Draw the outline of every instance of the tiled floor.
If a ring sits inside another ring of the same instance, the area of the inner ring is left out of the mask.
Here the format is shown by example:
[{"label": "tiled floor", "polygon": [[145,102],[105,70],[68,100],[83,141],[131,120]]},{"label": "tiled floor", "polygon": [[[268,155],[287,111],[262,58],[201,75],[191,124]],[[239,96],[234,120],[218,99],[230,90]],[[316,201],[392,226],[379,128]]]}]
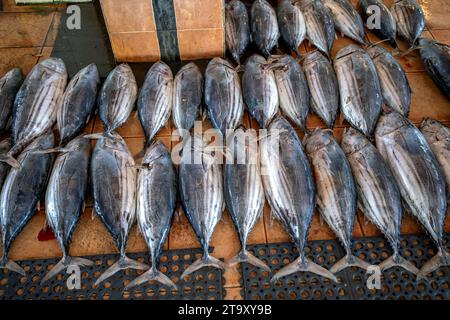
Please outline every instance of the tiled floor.
[{"label": "tiled floor", "polygon": [[[21,66],[25,74],[40,60],[50,55],[53,47],[61,15],[58,9],[62,10],[65,6],[16,7],[13,0],[3,0],[3,12],[0,12],[0,75],[15,66]],[[416,52],[406,57],[399,58],[406,71],[414,93],[410,117],[417,125],[424,117],[432,117],[450,126],[450,103],[436,87],[424,70]],[[92,199],[88,199],[86,210],[74,235],[71,250],[72,255],[85,255],[115,252],[115,247],[109,234],[92,211]],[[12,259],[47,258],[61,255],[56,241],[38,242],[37,235],[45,223],[45,214],[41,209],[14,242],[10,255]],[[447,0],[421,0],[427,19],[427,29],[423,35],[450,44],[450,7]],[[239,249],[238,237],[228,213],[224,213],[223,219],[216,228],[211,244],[214,248],[213,256],[227,260],[237,253]],[[254,228],[249,240],[250,244],[278,242],[287,242],[289,238],[280,223],[270,218],[270,208],[266,205],[264,215]],[[198,241],[180,208],[164,248],[172,249],[198,247]],[[125,125],[117,131],[126,139],[133,154],[139,154],[144,144],[143,132],[137,117],[133,114]],[[316,212],[310,229],[309,238],[315,240],[336,238]],[[240,299],[239,277],[236,269],[226,271],[227,299]],[[379,231],[362,216],[360,212],[355,223],[354,237],[379,235]],[[147,250],[145,243],[136,228],[133,228],[127,249],[131,252]],[[402,233],[414,233],[421,232],[420,228],[409,214],[405,214],[402,229]],[[171,141],[170,134],[172,128],[170,123],[157,135],[170,149],[177,143]],[[98,117],[91,121],[86,130],[90,132],[99,132],[103,129]],[[310,115],[307,122],[308,129],[325,126],[316,116]],[[352,40],[339,38],[334,44],[333,54]],[[335,129],[335,136],[339,139],[346,124],[341,122]],[[246,113],[244,124],[255,126]],[[302,51],[313,50],[304,43]],[[450,232],[450,219],[447,219],[446,228]],[[369,35],[370,41],[377,41],[376,37]],[[204,127],[209,125],[206,120]],[[391,1],[385,1],[389,6]],[[303,137],[299,129],[298,134]]]}]

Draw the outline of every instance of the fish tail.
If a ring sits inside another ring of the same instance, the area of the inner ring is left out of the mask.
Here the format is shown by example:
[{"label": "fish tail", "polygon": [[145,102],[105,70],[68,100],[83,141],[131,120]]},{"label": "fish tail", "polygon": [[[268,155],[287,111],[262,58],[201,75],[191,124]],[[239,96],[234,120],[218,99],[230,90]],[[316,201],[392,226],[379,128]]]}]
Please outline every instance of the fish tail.
[{"label": "fish tail", "polygon": [[240,263],[246,262],[254,266],[261,268],[261,269],[266,271],[271,272],[271,270],[266,263],[259,259],[253,255],[248,251],[246,249],[242,249],[239,253],[228,261],[229,266],[234,265]]},{"label": "fish tail", "polygon": [[8,153],[9,154],[0,154],[0,162],[4,162],[11,166],[12,167],[16,169],[20,169],[21,167],[21,165],[19,161],[15,159],[12,155]]},{"label": "fish tail", "polygon": [[425,264],[420,270],[420,271],[417,276],[417,279],[424,279],[429,274],[443,266],[449,266],[450,264],[450,253],[446,252],[445,249],[440,248],[437,254],[433,257],[427,262]]},{"label": "fish tail", "polygon": [[382,262],[379,266],[381,270],[382,271],[395,267],[400,267],[416,275],[419,273],[419,270],[414,264],[407,260],[399,254],[397,253],[393,253],[395,254],[391,256]]},{"label": "fish tail", "polygon": [[281,269],[272,277],[271,281],[272,283],[276,281],[281,278],[294,273],[301,272],[310,272],[332,280],[337,283],[337,279],[333,273],[326,269],[313,262],[305,257],[301,256],[291,263]]},{"label": "fish tail", "polygon": [[207,267],[211,267],[223,270],[225,269],[225,263],[211,256],[207,253],[204,253],[204,255],[189,266],[183,273],[181,277],[182,278],[202,268]]},{"label": "fish tail", "polygon": [[14,272],[21,274],[22,276],[26,276],[26,273],[24,269],[15,262],[11,260],[6,257],[2,257],[0,261],[0,269],[7,269]]},{"label": "fish tail", "polygon": [[42,285],[56,275],[62,271],[66,269],[71,266],[78,266],[83,267],[88,266],[92,266],[94,263],[90,260],[82,258],[66,256],[61,259],[44,277],[41,281],[41,285]]},{"label": "fish tail", "polygon": [[350,254],[346,254],[346,256],[345,256],[335,264],[333,266],[330,270],[331,272],[335,274],[340,271],[349,267],[355,266],[366,270],[370,265],[370,264],[363,260],[357,257]]},{"label": "fish tail", "polygon": [[155,267],[150,268],[150,269],[132,281],[125,287],[125,290],[128,290],[132,288],[145,282],[153,280],[158,282],[164,285],[176,290],[178,289],[174,282],[168,277],[161,272]]},{"label": "fish tail", "polygon": [[131,269],[143,270],[147,270],[148,266],[135,260],[129,258],[123,255],[120,259],[109,268],[101,275],[100,276],[95,283],[94,286],[96,286],[113,275],[122,270]]}]

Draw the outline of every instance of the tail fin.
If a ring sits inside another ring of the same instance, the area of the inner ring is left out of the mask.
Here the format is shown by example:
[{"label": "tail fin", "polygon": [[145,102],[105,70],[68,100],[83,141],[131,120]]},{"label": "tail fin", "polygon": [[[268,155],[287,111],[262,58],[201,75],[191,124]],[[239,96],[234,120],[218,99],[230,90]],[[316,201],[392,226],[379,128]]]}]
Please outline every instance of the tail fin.
[{"label": "tail fin", "polygon": [[26,273],[24,269],[15,262],[4,257],[0,261],[0,269],[7,269],[20,274],[23,276],[26,276]]},{"label": "tail fin", "polygon": [[294,273],[301,272],[310,272],[332,280],[337,283],[337,279],[332,272],[322,267],[308,259],[304,257],[299,257],[294,261],[281,269],[272,277],[271,282],[274,282],[279,279],[283,277]]},{"label": "tail fin", "polygon": [[427,275],[438,269],[443,266],[449,266],[450,264],[450,254],[442,249],[439,249],[438,253],[427,262],[420,270],[420,271],[417,276],[417,279],[421,279],[426,278]]},{"label": "tail fin", "polygon": [[405,259],[405,258],[398,254],[395,254],[383,261],[379,266],[381,270],[382,271],[395,267],[400,267],[416,275],[419,273],[419,269],[412,263]]},{"label": "tail fin", "polygon": [[131,259],[123,255],[120,259],[104,272],[97,280],[94,285],[95,286],[96,286],[108,278],[112,276],[116,273],[122,270],[128,269],[147,270],[149,267],[146,265],[137,261]]},{"label": "tail fin", "polygon": [[136,286],[148,281],[153,280],[170,287],[174,289],[177,289],[177,287],[173,282],[171,279],[155,268],[152,267],[152,268],[147,271],[143,274],[129,283],[125,288],[125,290],[128,290]]},{"label": "tail fin", "polygon": [[181,277],[182,278],[204,267],[212,267],[217,268],[221,270],[225,270],[225,263],[213,257],[206,253],[201,257],[201,258],[197,260],[186,269],[183,273]]},{"label": "tail fin", "polygon": [[237,255],[228,261],[229,266],[230,265],[234,265],[240,263],[246,262],[254,266],[261,268],[261,269],[266,271],[271,272],[271,269],[262,261],[256,257],[246,250],[242,249]]},{"label": "tail fin", "polygon": [[21,167],[20,161],[19,163],[12,155],[8,154],[0,154],[0,162],[4,162],[11,166],[12,167],[16,169],[20,169]]},{"label": "tail fin", "polygon": [[88,266],[92,266],[94,263],[90,260],[82,258],[66,256],[61,259],[44,277],[41,281],[41,285],[42,285],[50,279],[56,275],[70,266],[78,266],[83,267]]},{"label": "tail fin", "polygon": [[333,266],[330,270],[334,274],[340,271],[349,267],[355,266],[366,270],[370,265],[370,264],[363,260],[357,257],[350,254],[346,254],[346,256],[345,256],[335,264]]}]

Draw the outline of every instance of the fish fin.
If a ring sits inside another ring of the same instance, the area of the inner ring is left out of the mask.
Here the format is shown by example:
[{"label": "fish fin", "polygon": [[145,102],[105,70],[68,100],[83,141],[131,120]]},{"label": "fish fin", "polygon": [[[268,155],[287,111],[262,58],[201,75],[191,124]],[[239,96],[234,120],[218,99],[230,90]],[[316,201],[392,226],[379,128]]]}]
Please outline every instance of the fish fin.
[{"label": "fish fin", "polygon": [[334,274],[342,270],[353,266],[361,268],[365,270],[367,270],[367,269],[370,265],[369,263],[357,257],[352,255],[346,254],[344,257],[335,264],[334,264],[330,270]]},{"label": "fish fin", "polygon": [[416,275],[419,273],[419,270],[414,264],[407,260],[405,258],[398,254],[396,255],[394,254],[379,264],[379,266],[381,270],[382,271],[395,267],[400,267]]},{"label": "fish fin", "polygon": [[112,276],[118,272],[122,270],[131,269],[143,270],[147,270],[149,267],[146,265],[137,261],[131,259],[125,256],[123,256],[115,263],[102,274],[96,281],[94,285],[95,286],[96,286],[108,278]]},{"label": "fish fin", "polygon": [[272,283],[276,281],[281,278],[294,273],[301,272],[310,272],[332,280],[337,283],[338,281],[335,275],[331,272],[308,259],[304,257],[299,257],[291,263],[281,269],[275,273],[271,280]]},{"label": "fish fin", "polygon": [[93,133],[91,134],[87,134],[82,138],[95,140],[102,139],[104,137],[104,133]]},{"label": "fish fin", "polygon": [[225,270],[225,263],[215,258],[206,253],[201,257],[201,258],[197,260],[188,267],[183,273],[181,277],[182,278],[204,267],[210,267],[217,268],[221,270]]},{"label": "fish fin", "polygon": [[259,259],[253,255],[248,251],[244,249],[242,249],[239,253],[228,261],[228,265],[232,266],[236,264],[245,262],[257,267],[261,269],[266,271],[271,272],[271,270],[266,263]]},{"label": "fish fin", "polygon": [[41,154],[58,153],[62,153],[75,151],[75,149],[66,148],[62,148],[58,147],[56,148],[52,148],[44,150],[40,150],[36,149],[37,150],[32,150],[31,153],[36,154]]},{"label": "fish fin", "polygon": [[82,258],[74,257],[67,256],[59,261],[44,277],[41,281],[41,286],[46,282],[56,275],[70,266],[78,266],[83,267],[88,266],[92,266],[94,263],[90,260]]},{"label": "fish fin", "polygon": [[425,264],[420,270],[420,271],[417,276],[417,279],[425,279],[427,275],[433,272],[443,266],[449,266],[450,264],[450,253],[446,252],[441,249],[440,249],[437,254],[433,257],[427,262]]},{"label": "fish fin", "polygon": [[11,166],[12,167],[16,169],[20,169],[21,167],[21,165],[19,161],[15,159],[12,155],[8,154],[0,154],[0,162],[4,162]]},{"label": "fish fin", "polygon": [[26,276],[26,273],[24,269],[19,265],[15,262],[9,259],[5,258],[3,258],[0,262],[0,269],[7,269],[14,272],[21,274],[22,276]]},{"label": "fish fin", "polygon": [[176,290],[178,289],[174,282],[171,279],[155,268],[152,268],[147,271],[129,283],[125,288],[125,290],[128,290],[132,288],[145,282],[153,280],[158,282],[171,288]]}]

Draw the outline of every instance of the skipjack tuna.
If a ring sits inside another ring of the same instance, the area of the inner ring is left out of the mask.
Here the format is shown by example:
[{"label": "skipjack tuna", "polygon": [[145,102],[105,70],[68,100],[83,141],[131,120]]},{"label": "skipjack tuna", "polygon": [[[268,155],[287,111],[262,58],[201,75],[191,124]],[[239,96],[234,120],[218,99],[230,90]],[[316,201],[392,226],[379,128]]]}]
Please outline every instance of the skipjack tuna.
[{"label": "skipjack tuna", "polygon": [[[391,12],[382,0],[359,0],[361,15],[366,22],[366,26],[377,36],[383,40],[387,40],[391,46],[395,48],[397,47],[396,38],[397,33],[396,22]],[[376,25],[376,19],[379,19],[379,25]],[[374,8],[379,9],[375,11]]]},{"label": "skipjack tuna", "polygon": [[[7,163],[1,162],[0,163],[0,191],[3,184],[5,178],[10,168],[10,167]],[[7,138],[0,142],[0,154],[5,154],[10,150],[11,146],[11,139],[9,138]]]},{"label": "skipjack tuna", "polygon": [[416,0],[395,0],[395,1],[391,8],[391,12],[393,16],[396,21],[398,34],[406,40],[412,45],[414,45],[419,37],[420,37],[425,27],[425,16],[423,10],[420,5]]},{"label": "skipjack tuna", "polygon": [[298,5],[292,0],[283,0],[277,7],[277,18],[281,35],[283,39],[292,51],[299,53],[299,47],[305,38],[306,34],[306,26],[304,17]]},{"label": "skipjack tuna", "polygon": [[329,130],[316,129],[312,134],[306,137],[306,150],[312,164],[317,190],[317,200],[318,210],[327,223],[335,233],[344,247],[347,254],[330,269],[331,273],[336,273],[344,269],[352,266],[356,266],[364,269],[368,268],[369,264],[357,257],[352,255],[352,234],[356,212],[356,191],[350,165],[343,151],[332,135]]},{"label": "skipjack tuna", "polygon": [[450,264],[450,256],[446,250],[443,238],[443,229],[447,206],[446,182],[435,156],[422,133],[406,118],[396,112],[392,111],[381,116],[375,134],[377,148],[391,168],[405,203],[410,212],[417,218],[434,241],[438,249],[438,254],[423,266],[418,276],[420,278],[424,277],[429,273],[443,266]]},{"label": "skipjack tuna", "polygon": [[315,206],[315,191],[313,177],[309,161],[305,153],[301,142],[292,126],[283,117],[278,117],[271,122],[267,135],[261,137],[260,145],[263,180],[267,198],[272,209],[272,214],[282,223],[294,242],[300,255],[295,261],[281,269],[273,276],[272,281],[296,272],[312,272],[327,278],[337,281],[335,277],[331,272],[316,264],[307,258],[304,251],[308,233]]},{"label": "skipjack tuna", "polygon": [[392,256],[381,263],[379,267],[383,270],[391,268],[398,265],[416,275],[420,272],[413,264],[402,257],[399,252],[400,248],[400,230],[403,209],[401,199],[401,195],[391,171],[376,148],[369,140],[356,130],[352,128],[347,128],[344,132],[342,143],[342,147],[349,161],[355,181],[358,198],[358,203],[360,208],[367,218],[379,228],[386,237],[394,252]]},{"label": "skipjack tuna", "polygon": [[246,6],[240,0],[233,0],[225,5],[225,41],[228,50],[231,54],[236,63],[240,64],[240,59],[246,48],[250,40],[250,22]]},{"label": "skipjack tuna", "polygon": [[277,18],[276,13],[272,6],[265,0],[257,0],[253,2],[251,9],[251,37],[257,48],[266,56],[270,55],[271,50],[277,45],[278,39],[280,34],[279,33]]},{"label": "skipjack tuna", "polygon": [[14,68],[5,74],[0,80],[0,135],[5,133],[10,122],[10,117],[12,113],[15,97],[23,82],[23,78],[22,71],[18,68]]}]

